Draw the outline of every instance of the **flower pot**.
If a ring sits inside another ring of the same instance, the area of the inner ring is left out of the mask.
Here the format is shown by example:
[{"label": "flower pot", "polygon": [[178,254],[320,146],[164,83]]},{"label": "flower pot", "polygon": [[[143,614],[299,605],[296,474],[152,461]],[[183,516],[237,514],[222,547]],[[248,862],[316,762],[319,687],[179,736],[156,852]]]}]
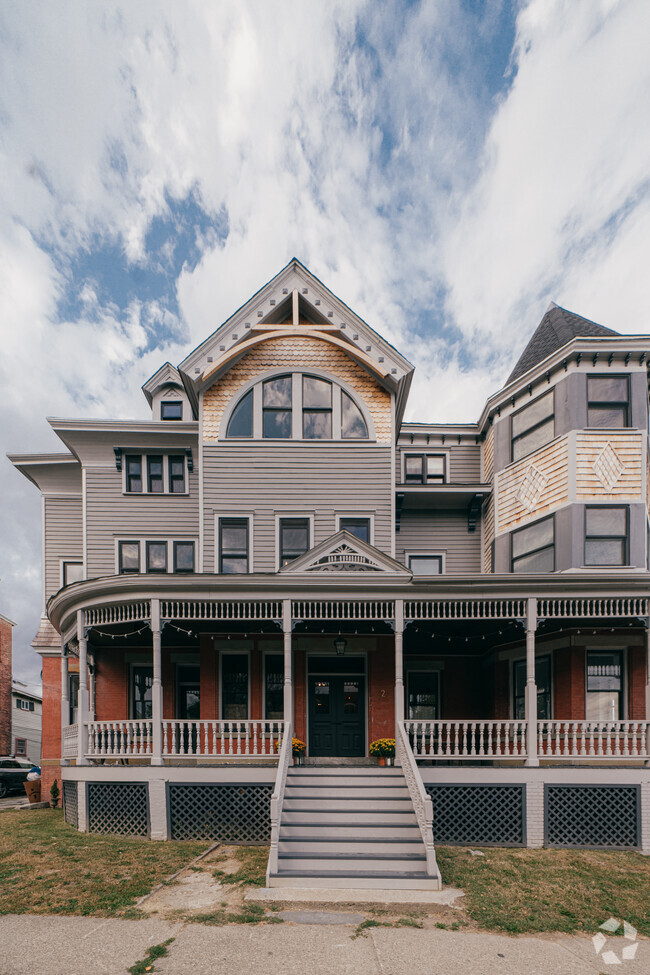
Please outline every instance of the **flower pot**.
[{"label": "flower pot", "polygon": [[293,761],[294,765],[299,766],[303,765],[304,759],[305,758],[301,755],[294,755],[293,757]]},{"label": "flower pot", "polygon": [[24,784],[25,791],[30,803],[36,803],[41,801],[41,779],[36,779],[38,780],[26,781]]},{"label": "flower pot", "polygon": [[378,765],[381,767],[385,766],[387,762],[387,759],[383,756],[379,756],[378,759]]}]

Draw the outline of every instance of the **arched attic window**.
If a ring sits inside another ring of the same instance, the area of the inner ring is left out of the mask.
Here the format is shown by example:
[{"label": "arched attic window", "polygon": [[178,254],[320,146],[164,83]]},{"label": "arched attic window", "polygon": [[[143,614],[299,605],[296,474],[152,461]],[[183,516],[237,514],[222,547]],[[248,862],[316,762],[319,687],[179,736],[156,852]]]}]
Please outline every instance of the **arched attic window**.
[{"label": "arched attic window", "polygon": [[233,408],[227,421],[226,438],[239,438],[327,440],[369,439],[369,429],[367,420],[362,409],[350,393],[334,380],[325,376],[296,372],[273,375],[259,380],[240,397]]}]

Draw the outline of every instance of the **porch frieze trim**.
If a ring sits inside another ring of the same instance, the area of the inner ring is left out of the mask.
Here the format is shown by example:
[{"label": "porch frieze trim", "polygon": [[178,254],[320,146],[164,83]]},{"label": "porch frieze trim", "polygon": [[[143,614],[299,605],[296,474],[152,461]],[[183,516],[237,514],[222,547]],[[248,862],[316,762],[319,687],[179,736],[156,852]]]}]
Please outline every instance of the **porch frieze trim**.
[{"label": "porch frieze trim", "polygon": [[[390,602],[400,599],[410,602],[458,601],[462,602],[524,600],[531,597],[538,598],[540,616],[549,616],[543,604],[545,600],[610,599],[629,599],[650,600],[650,572],[629,573],[621,571],[608,573],[575,573],[546,576],[518,574],[459,576],[447,575],[424,580],[417,578],[406,582],[373,574],[370,580],[365,573],[354,573],[353,585],[344,586],[340,578],[332,578],[326,573],[316,579],[302,576],[291,579],[281,574],[253,574],[238,577],[207,574],[153,576],[147,575],[116,575],[81,581],[66,587],[50,597],[47,606],[48,617],[59,633],[74,628],[74,613],[111,606],[144,603],[154,599],[183,602],[258,603],[279,602],[284,599],[300,602],[321,601],[351,603],[367,601]],[[631,615],[648,616],[650,607]],[[149,613],[140,615],[140,620],[151,618]]]}]

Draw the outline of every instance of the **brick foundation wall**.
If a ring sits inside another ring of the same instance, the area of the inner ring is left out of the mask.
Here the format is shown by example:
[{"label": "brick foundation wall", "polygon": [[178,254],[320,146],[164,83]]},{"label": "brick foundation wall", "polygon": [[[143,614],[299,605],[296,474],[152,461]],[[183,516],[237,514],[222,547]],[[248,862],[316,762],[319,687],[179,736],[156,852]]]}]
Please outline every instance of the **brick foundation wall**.
[{"label": "brick foundation wall", "polygon": [[11,738],[12,710],[11,688],[12,684],[12,625],[0,618],[0,754],[4,755],[13,754],[13,744]]}]

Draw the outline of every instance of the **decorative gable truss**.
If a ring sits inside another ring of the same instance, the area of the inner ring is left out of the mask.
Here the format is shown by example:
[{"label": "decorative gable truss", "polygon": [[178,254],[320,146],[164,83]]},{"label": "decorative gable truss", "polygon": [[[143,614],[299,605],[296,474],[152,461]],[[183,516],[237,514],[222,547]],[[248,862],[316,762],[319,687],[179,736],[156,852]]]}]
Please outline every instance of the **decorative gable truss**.
[{"label": "decorative gable truss", "polygon": [[373,574],[390,575],[410,579],[412,574],[406,567],[372,546],[343,529],[279,570],[284,574],[332,572],[365,572]]},{"label": "decorative gable truss", "polygon": [[275,336],[306,335],[323,340],[344,351],[396,398],[396,431],[400,425],[413,373],[413,366],[376,332],[330,291],[295,258],[288,265],[211,335],[180,364],[179,371],[193,406],[197,410],[199,394],[210,387],[256,345]]}]

